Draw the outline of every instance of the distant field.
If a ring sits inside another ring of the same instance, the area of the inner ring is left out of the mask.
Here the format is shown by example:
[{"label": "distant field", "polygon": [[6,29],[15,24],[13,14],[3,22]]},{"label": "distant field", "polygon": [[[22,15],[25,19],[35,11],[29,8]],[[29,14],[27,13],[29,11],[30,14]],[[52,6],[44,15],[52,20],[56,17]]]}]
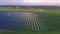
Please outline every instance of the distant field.
[{"label": "distant field", "polygon": [[0,8],[0,13],[1,11],[5,12],[3,11],[10,12],[31,12],[44,14],[60,14],[60,10],[44,10],[44,8],[42,12],[41,9],[29,9],[17,8]]}]

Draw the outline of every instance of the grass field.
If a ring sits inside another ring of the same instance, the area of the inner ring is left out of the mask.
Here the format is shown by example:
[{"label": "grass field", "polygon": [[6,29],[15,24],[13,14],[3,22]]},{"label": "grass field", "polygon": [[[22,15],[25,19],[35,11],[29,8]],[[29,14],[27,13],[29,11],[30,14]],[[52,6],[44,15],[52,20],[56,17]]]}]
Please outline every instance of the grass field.
[{"label": "grass field", "polygon": [[[14,12],[14,11],[17,12],[23,12],[21,11],[25,12],[29,12],[27,11],[32,12],[38,14],[38,18],[43,20],[43,22],[45,22],[46,26],[47,24],[48,30],[47,32],[33,31],[14,31],[10,30],[12,31],[7,30],[9,31],[6,30],[0,31],[0,34],[60,34],[60,10],[48,10],[40,11],[40,9],[36,10],[32,10],[22,9],[0,9],[1,13],[3,10],[3,12],[7,11],[5,12],[11,12],[9,11]],[[40,15],[42,16],[39,16]],[[42,18],[39,18],[40,17]]]},{"label": "grass field", "polygon": [[44,8],[42,12],[41,9],[29,9],[17,8],[0,8],[0,12],[5,12],[3,11],[8,12],[31,12],[36,13],[47,14],[60,14],[60,10],[44,10]]}]

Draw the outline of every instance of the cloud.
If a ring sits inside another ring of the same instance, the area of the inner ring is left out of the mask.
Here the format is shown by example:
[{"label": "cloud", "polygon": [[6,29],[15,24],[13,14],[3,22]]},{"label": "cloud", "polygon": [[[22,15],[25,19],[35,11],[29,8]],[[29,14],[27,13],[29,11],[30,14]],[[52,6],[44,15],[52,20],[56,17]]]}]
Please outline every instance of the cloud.
[{"label": "cloud", "polygon": [[23,2],[20,0],[0,0],[0,5],[18,5],[19,3],[19,5]]},{"label": "cloud", "polygon": [[58,4],[59,5],[60,4],[60,0],[0,0],[0,5],[57,5]]},{"label": "cloud", "polygon": [[28,4],[56,4],[60,3],[60,0],[32,0],[34,1],[30,0],[24,0],[23,3]]}]

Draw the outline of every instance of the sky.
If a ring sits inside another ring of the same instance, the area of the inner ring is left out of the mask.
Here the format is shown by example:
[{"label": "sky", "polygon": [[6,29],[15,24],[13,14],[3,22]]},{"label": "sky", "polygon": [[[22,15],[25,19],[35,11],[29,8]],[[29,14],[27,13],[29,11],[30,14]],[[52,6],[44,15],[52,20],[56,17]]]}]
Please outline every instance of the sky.
[{"label": "sky", "polygon": [[0,5],[29,5],[27,6],[34,5],[53,5],[60,6],[60,0],[0,0]]}]

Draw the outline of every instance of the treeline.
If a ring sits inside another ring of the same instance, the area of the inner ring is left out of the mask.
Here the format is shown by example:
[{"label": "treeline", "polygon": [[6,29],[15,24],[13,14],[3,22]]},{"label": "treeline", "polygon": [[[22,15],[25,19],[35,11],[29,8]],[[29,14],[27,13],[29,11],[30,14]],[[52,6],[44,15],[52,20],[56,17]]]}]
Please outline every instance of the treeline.
[{"label": "treeline", "polygon": [[16,8],[20,8],[31,9],[60,9],[60,6],[26,6],[14,5],[0,5],[0,7],[6,7],[4,8],[9,7]]}]

